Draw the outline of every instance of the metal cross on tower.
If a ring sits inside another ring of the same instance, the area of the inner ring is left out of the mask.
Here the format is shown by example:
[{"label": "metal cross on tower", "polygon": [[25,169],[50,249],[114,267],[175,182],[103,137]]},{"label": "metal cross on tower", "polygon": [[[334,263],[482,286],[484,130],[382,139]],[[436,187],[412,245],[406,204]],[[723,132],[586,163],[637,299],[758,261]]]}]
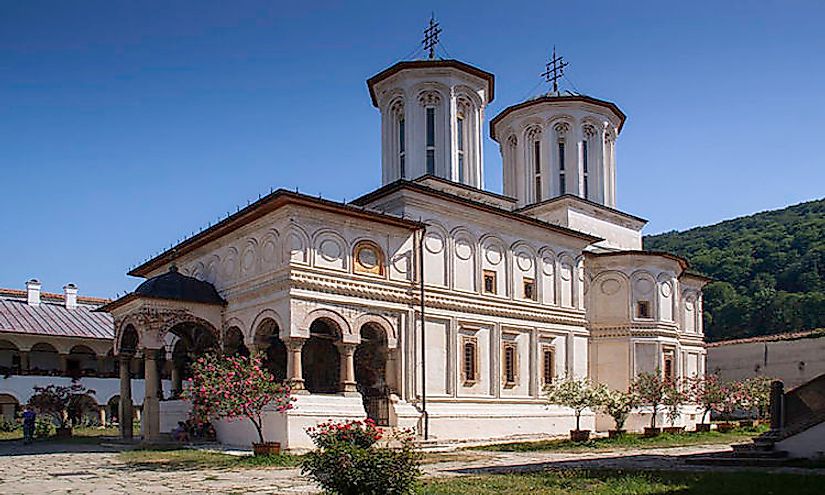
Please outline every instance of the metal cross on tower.
[{"label": "metal cross on tower", "polygon": [[563,57],[556,55],[555,45],[553,49],[551,61],[546,64],[546,70],[540,75],[545,78],[546,82],[552,82],[553,88],[553,92],[558,92],[558,80],[564,76],[564,68],[569,64],[563,60]]},{"label": "metal cross on tower", "polygon": [[429,22],[429,27],[424,32],[423,46],[425,50],[428,50],[428,58],[432,60],[435,58],[435,48],[439,41],[439,35],[442,31],[438,22],[436,22],[433,14]]}]

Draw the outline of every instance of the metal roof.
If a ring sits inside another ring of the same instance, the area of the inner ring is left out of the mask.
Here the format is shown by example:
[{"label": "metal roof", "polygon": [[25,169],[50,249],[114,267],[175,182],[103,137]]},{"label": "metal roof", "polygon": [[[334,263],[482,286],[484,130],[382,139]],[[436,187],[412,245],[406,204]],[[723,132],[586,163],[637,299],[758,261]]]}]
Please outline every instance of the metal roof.
[{"label": "metal roof", "polygon": [[75,309],[67,309],[64,304],[43,301],[37,306],[30,306],[25,299],[10,297],[0,297],[0,333],[10,333],[102,339],[114,339],[114,327],[111,315],[104,313],[93,312],[94,306],[79,304]]}]

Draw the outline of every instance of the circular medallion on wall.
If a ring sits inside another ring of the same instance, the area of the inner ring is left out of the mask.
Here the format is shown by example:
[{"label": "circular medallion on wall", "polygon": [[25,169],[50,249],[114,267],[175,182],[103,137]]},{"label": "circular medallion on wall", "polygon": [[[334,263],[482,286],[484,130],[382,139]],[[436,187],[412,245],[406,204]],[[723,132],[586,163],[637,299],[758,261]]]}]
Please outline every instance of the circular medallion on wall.
[{"label": "circular medallion on wall", "polygon": [[375,269],[378,265],[379,256],[373,247],[369,246],[364,246],[358,250],[357,256],[357,260],[360,265],[369,270]]},{"label": "circular medallion on wall", "polygon": [[271,264],[276,262],[277,244],[273,238],[268,238],[264,243],[261,250],[262,254],[262,259],[264,263]]},{"label": "circular medallion on wall", "polygon": [[543,273],[548,276],[552,276],[554,272],[555,267],[555,263],[553,258],[549,256],[546,256],[542,258],[543,269]]},{"label": "circular medallion on wall", "polygon": [[294,233],[291,233],[287,244],[290,249],[291,256],[294,256],[295,254],[302,253],[304,249],[304,245],[303,241],[300,236]]},{"label": "circular medallion on wall", "polygon": [[255,251],[253,246],[248,246],[244,252],[241,260],[242,272],[246,273],[250,272],[254,266],[255,258]]},{"label": "circular medallion on wall", "polygon": [[486,247],[485,252],[486,259],[493,265],[497,265],[501,262],[502,258],[502,253],[500,248],[496,244],[491,244]]},{"label": "circular medallion on wall", "polygon": [[573,266],[567,263],[562,263],[561,267],[561,271],[560,275],[562,279],[566,281],[571,280],[572,276]]},{"label": "circular medallion on wall", "polygon": [[694,307],[694,301],[691,299],[686,299],[685,302],[685,311],[689,312],[693,311]]},{"label": "circular medallion on wall", "polygon": [[459,259],[466,260],[470,259],[472,256],[472,247],[469,241],[465,239],[456,240],[456,255]]},{"label": "circular medallion on wall", "polygon": [[601,283],[600,287],[603,294],[610,296],[614,295],[620,291],[621,287],[621,282],[615,279],[607,279]]},{"label": "circular medallion on wall", "polygon": [[444,247],[444,241],[442,237],[436,233],[427,233],[424,244],[427,251],[433,254],[441,253]]},{"label": "circular medallion on wall", "polygon": [[670,282],[663,282],[661,286],[661,292],[662,296],[666,297],[666,298],[671,296],[672,292],[672,286]]},{"label": "circular medallion on wall", "polygon": [[516,261],[519,268],[523,271],[530,271],[533,267],[533,261],[532,256],[526,252],[522,252],[517,255]]},{"label": "circular medallion on wall", "polygon": [[642,294],[649,294],[653,289],[653,282],[647,279],[640,279],[635,282],[635,287],[637,291]]},{"label": "circular medallion on wall", "polygon": [[319,247],[319,251],[322,257],[326,260],[331,262],[336,261],[340,259],[342,254],[342,249],[340,245],[336,240],[331,239],[327,239],[322,241]]}]

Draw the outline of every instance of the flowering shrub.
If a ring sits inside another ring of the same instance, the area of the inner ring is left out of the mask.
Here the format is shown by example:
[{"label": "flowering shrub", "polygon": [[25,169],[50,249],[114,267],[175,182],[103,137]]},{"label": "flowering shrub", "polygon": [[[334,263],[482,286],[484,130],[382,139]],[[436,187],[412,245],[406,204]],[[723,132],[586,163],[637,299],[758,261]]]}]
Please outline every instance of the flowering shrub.
[{"label": "flowering shrub", "polygon": [[671,426],[675,426],[676,421],[680,418],[680,407],[689,399],[680,381],[678,380],[666,380],[664,383],[664,395],[661,403],[665,406],[666,414]]},{"label": "flowering shrub", "polygon": [[664,403],[666,388],[666,380],[662,377],[661,373],[658,369],[652,373],[645,372],[638,375],[632,384],[631,389],[638,398],[641,404],[652,406],[651,428],[656,428],[656,417],[659,407]]},{"label": "flowering shrub", "polygon": [[744,395],[747,400],[742,408],[752,410],[756,413],[756,419],[763,419],[768,416],[768,411],[770,403],[770,393],[772,378],[764,376],[755,376],[747,379],[741,384],[744,391]]},{"label": "flowering shrub", "polygon": [[724,408],[724,404],[727,398],[727,391],[715,373],[710,375],[698,376],[692,378],[687,381],[687,392],[690,400],[702,406],[703,412],[699,422],[704,423],[710,412],[722,412]]},{"label": "flowering shrub", "polygon": [[545,389],[547,399],[550,404],[558,404],[573,409],[576,419],[576,431],[580,431],[580,417],[583,411],[588,408],[594,408],[600,405],[601,401],[601,393],[598,387],[594,386],[588,379],[584,378],[567,378],[555,381]]},{"label": "flowering shrub", "polygon": [[623,430],[626,421],[632,409],[636,407],[637,397],[631,391],[612,390],[607,387],[602,387],[600,404],[605,413],[612,417],[615,423],[616,430]]},{"label": "flowering shrub", "polygon": [[415,447],[413,433],[409,431],[399,432],[392,440],[396,447],[377,447],[375,443],[383,437],[383,431],[370,420],[338,423],[331,421],[306,430],[317,449],[305,455],[301,464],[302,471],[320,485],[327,493],[342,495],[405,495],[414,493],[415,482],[420,475],[420,455]]},{"label": "flowering shrub", "polygon": [[193,375],[181,396],[192,403],[192,415],[197,422],[206,422],[218,418],[237,419],[248,418],[255,427],[261,443],[265,443],[262,426],[262,413],[265,406],[272,405],[280,414],[294,407],[290,387],[276,381],[275,377],[264,367],[260,356],[256,354],[250,357],[238,356],[222,356],[211,354],[198,358],[192,366]]}]

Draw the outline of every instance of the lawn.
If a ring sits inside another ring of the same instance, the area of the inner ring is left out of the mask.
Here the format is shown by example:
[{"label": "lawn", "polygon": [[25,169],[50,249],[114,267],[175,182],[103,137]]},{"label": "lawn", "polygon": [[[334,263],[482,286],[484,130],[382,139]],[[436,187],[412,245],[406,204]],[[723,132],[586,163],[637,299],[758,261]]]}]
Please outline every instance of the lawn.
[{"label": "lawn", "polygon": [[131,467],[142,469],[169,470],[192,470],[212,468],[223,469],[283,467],[292,467],[297,466],[300,460],[300,456],[285,454],[274,456],[243,456],[233,455],[217,452],[189,449],[172,449],[168,450],[150,449],[139,449],[118,453],[119,459]]},{"label": "lawn", "polygon": [[424,495],[488,495],[505,493],[509,495],[654,495],[658,494],[701,495],[785,495],[795,495],[822,494],[825,483],[825,476],[780,474],[752,472],[648,472],[596,471],[557,471],[531,474],[508,474],[436,479],[423,482],[417,493]]},{"label": "lawn", "polygon": [[478,450],[509,452],[550,451],[569,452],[604,451],[628,449],[662,448],[694,445],[729,444],[747,442],[753,437],[767,431],[767,426],[753,429],[740,429],[725,433],[714,431],[701,433],[663,434],[656,437],[645,438],[637,434],[628,434],[622,437],[614,439],[603,438],[593,439],[587,442],[573,442],[568,439],[547,440],[543,441],[508,443],[474,447],[471,449]]}]

